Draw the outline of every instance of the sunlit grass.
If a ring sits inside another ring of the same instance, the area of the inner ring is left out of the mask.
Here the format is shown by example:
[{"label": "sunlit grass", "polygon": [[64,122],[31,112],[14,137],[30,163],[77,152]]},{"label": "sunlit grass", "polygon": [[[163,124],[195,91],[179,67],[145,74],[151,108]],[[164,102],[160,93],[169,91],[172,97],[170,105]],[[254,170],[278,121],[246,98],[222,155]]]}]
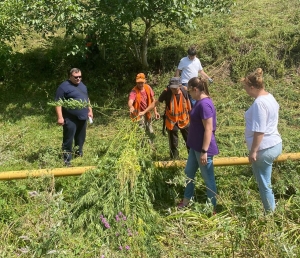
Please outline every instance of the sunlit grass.
[{"label": "sunlit grass", "polygon": [[[162,135],[162,120],[154,121],[155,138],[153,145],[149,147],[147,136],[130,122],[126,103],[127,95],[132,85],[125,90],[104,88],[98,76],[102,71],[86,71],[84,79],[92,90],[91,99],[94,104],[94,123],[87,128],[87,138],[84,147],[84,156],[73,160],[73,166],[97,166],[95,170],[80,177],[52,178],[48,177],[0,182],[0,257],[102,257],[213,257],[299,257],[300,209],[300,168],[298,160],[274,165],[272,181],[277,205],[275,213],[265,217],[256,184],[249,166],[216,167],[215,171],[218,188],[218,199],[217,214],[213,216],[211,207],[206,201],[204,182],[198,172],[196,179],[195,198],[189,207],[180,211],[175,207],[183,194],[185,178],[183,168],[158,169],[153,166],[153,161],[169,160],[168,138]],[[280,104],[279,131],[283,137],[283,153],[299,152],[299,88],[300,78],[297,70],[299,61],[297,55],[299,44],[297,36],[300,17],[299,2],[295,0],[282,2],[278,1],[255,0],[246,2],[238,1],[230,16],[203,17],[198,21],[201,29],[186,35],[172,29],[172,36],[156,47],[165,47],[177,40],[185,49],[191,44],[197,44],[199,51],[199,56],[206,72],[213,76],[214,80],[209,89],[217,110],[218,118],[217,139],[220,150],[219,157],[238,156],[243,157],[248,154],[244,141],[244,113],[253,101],[244,91],[238,81],[239,77],[260,65],[265,71],[266,89],[272,93]],[[55,89],[64,77],[65,71],[59,71],[65,64],[66,60],[62,60],[51,75],[43,76],[36,84],[32,78],[40,76],[33,65],[22,70],[27,77],[11,73],[7,82],[1,83],[0,146],[0,171],[63,167],[61,154],[62,128],[57,126],[54,108],[46,104],[53,100]],[[126,236],[119,240],[116,235],[115,215],[122,211],[130,219],[126,225],[138,233],[136,237]],[[175,72],[171,71],[158,75],[150,72],[149,83],[156,82],[154,89],[157,98]],[[183,138],[179,135],[180,159],[187,159],[187,154]],[[30,44],[39,47],[48,44],[42,38],[32,40]],[[112,226],[109,231],[101,223],[100,215],[104,216]],[[127,252],[121,252],[118,245],[126,243],[131,249]],[[57,58],[64,46],[60,45],[52,50]],[[21,62],[12,66],[18,70],[22,66]],[[168,33],[159,27],[157,33]],[[14,49],[26,52],[20,45]],[[160,113],[165,109],[161,104]]]}]

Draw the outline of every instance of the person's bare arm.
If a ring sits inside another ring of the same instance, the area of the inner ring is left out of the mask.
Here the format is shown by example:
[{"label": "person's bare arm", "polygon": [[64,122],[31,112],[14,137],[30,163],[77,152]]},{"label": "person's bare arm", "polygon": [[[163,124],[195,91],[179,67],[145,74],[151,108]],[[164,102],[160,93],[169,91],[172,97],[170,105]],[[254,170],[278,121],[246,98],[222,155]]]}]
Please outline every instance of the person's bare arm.
[{"label": "person's bare arm", "polygon": [[[157,109],[156,104],[153,105],[155,105],[154,108],[155,118],[158,119],[160,118],[160,115],[157,111]],[[156,101],[153,95],[152,99],[152,103],[150,104],[155,103],[157,102]]]},{"label": "person's bare arm", "polygon": [[154,112],[158,114],[156,107],[160,102],[158,100],[154,100],[145,110],[139,113],[140,116],[146,115],[145,114],[153,109],[155,109]]},{"label": "person's bare arm", "polygon": [[[89,109],[88,113],[88,117],[89,117],[93,118],[93,114],[92,107],[90,106],[87,108]],[[90,105],[90,101],[88,98],[89,103]]]},{"label": "person's bare arm", "polygon": [[60,106],[56,106],[55,109],[57,116],[57,121],[58,125],[63,125],[64,123],[64,119],[62,113],[62,107]]},{"label": "person's bare arm", "polygon": [[134,111],[134,107],[133,106],[134,100],[130,99],[128,101],[128,105],[130,113],[133,113]]},{"label": "person's bare arm", "polygon": [[207,75],[204,71],[205,70],[201,70],[197,73],[201,74],[199,75],[203,77],[208,80],[210,80],[208,81],[212,83],[213,81],[210,76]]},{"label": "person's bare arm", "polygon": [[259,148],[261,142],[264,136],[264,133],[258,132],[254,132],[254,135],[252,144],[251,149],[249,155],[249,162],[257,161],[256,160],[257,156],[257,152]]},{"label": "person's bare arm", "polygon": [[175,72],[175,77],[180,77],[181,71],[182,70],[177,69]]},{"label": "person's bare arm", "polygon": [[[211,141],[213,130],[213,121],[212,116],[211,118],[205,119],[202,120],[203,125],[205,130],[204,132],[204,136],[203,140],[202,149],[206,151],[208,150]],[[200,162],[205,165],[206,163],[207,165],[207,153],[201,153],[200,156]]]}]

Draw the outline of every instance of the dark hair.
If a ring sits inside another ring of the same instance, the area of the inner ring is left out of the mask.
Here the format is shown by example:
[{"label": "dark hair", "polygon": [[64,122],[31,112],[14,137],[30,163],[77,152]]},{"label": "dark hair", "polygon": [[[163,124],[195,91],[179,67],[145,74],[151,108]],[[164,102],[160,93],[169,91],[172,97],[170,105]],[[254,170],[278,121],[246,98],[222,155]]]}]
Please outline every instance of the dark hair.
[{"label": "dark hair", "polygon": [[69,77],[70,76],[74,73],[78,73],[82,71],[81,70],[77,68],[72,68],[69,73]]},{"label": "dark hair", "polygon": [[187,52],[189,54],[187,55],[194,56],[197,54],[196,47],[195,46],[191,46],[188,50]]},{"label": "dark hair", "polygon": [[209,95],[208,86],[208,82],[207,80],[200,77],[198,78],[199,77],[194,77],[190,79],[188,83],[188,86],[193,88],[197,88],[200,92],[204,92],[208,97]]},{"label": "dark hair", "polygon": [[253,86],[253,87],[258,89],[262,89],[264,88],[263,75],[263,70],[261,68],[257,68],[255,71],[249,74],[245,77],[241,79],[242,82],[248,86]]}]

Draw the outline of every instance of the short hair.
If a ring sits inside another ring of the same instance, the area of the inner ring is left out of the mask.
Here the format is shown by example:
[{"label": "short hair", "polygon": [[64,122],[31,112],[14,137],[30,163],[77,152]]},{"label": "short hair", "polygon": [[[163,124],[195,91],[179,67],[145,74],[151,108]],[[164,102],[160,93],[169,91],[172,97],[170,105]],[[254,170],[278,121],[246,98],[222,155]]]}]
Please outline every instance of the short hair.
[{"label": "short hair", "polygon": [[245,77],[241,79],[241,82],[248,86],[253,86],[253,87],[258,89],[262,89],[264,88],[263,75],[263,70],[261,68],[257,68],[255,71],[249,74]]},{"label": "short hair", "polygon": [[73,68],[69,71],[69,75],[70,77],[73,73],[77,73],[81,72],[81,70],[77,68]]},{"label": "short hair", "polygon": [[197,54],[196,47],[195,46],[191,46],[188,50],[187,52],[189,54],[187,55],[194,56]]}]

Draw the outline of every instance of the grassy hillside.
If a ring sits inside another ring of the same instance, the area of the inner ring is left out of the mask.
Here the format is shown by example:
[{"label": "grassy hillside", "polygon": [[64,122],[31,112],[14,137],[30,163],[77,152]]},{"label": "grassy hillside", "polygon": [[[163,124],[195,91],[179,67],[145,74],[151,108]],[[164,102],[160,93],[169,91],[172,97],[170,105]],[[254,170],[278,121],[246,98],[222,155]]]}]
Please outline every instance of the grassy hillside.
[{"label": "grassy hillside", "polygon": [[[0,172],[7,171],[62,167],[61,148],[62,128],[56,126],[55,110],[48,103],[52,101],[56,88],[66,77],[66,71],[72,66],[79,66],[83,71],[83,80],[89,88],[91,101],[94,106],[94,123],[88,126],[83,158],[74,159],[74,166],[98,166],[95,170],[80,177],[52,178],[48,177],[9,181],[0,181],[0,234],[2,241],[0,248],[0,257],[235,257],[296,257],[300,255],[299,240],[300,190],[299,161],[275,164],[273,171],[273,187],[277,203],[276,212],[272,215],[264,216],[256,184],[252,175],[250,166],[217,167],[215,171],[219,194],[217,215],[212,216],[212,208],[206,201],[203,180],[198,175],[194,202],[188,209],[179,212],[175,207],[183,193],[185,177],[182,168],[159,169],[153,166],[153,161],[168,160],[168,140],[161,133],[162,121],[155,121],[153,125],[156,133],[153,146],[149,146],[147,136],[130,122],[126,105],[128,93],[133,86],[136,71],[124,66],[124,73],[119,75],[109,61],[96,63],[93,68],[80,56],[66,56],[72,47],[72,40],[55,37],[44,40],[37,35],[24,41],[19,40],[12,55],[6,61],[7,66],[4,70],[4,79],[0,85],[0,132]],[[205,71],[215,79],[209,89],[216,106],[218,118],[217,138],[220,150],[220,157],[247,156],[247,151],[243,138],[244,126],[243,115],[252,102],[240,85],[239,78],[260,66],[264,71],[267,90],[272,93],[280,104],[279,130],[283,139],[283,153],[299,152],[299,77],[300,45],[299,36],[300,4],[298,0],[280,1],[255,0],[246,2],[238,0],[230,15],[224,16],[216,14],[199,18],[199,28],[187,34],[170,28],[157,27],[150,38],[149,59],[152,65],[147,74],[149,83],[158,96],[173,75],[177,64],[189,45],[196,44]],[[185,160],[187,155],[183,142],[180,137],[180,157]]]}]

